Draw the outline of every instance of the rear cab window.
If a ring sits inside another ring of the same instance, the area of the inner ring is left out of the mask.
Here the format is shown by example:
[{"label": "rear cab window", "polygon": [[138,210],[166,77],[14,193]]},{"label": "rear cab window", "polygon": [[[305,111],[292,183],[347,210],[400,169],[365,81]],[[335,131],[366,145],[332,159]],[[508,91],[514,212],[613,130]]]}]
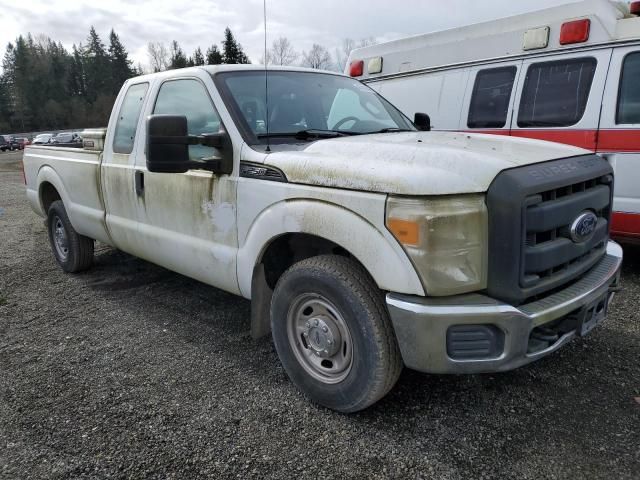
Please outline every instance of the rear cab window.
[{"label": "rear cab window", "polygon": [[136,129],[149,84],[147,83],[133,84],[128,88],[118,114],[113,143],[113,149],[114,153],[129,154],[132,152],[135,138]]},{"label": "rear cab window", "polygon": [[596,59],[591,57],[536,63],[530,65],[527,71],[521,98],[517,123],[520,128],[535,127],[567,127],[577,124],[583,117],[587,104],[597,64]]},{"label": "rear cab window", "polygon": [[634,52],[626,56],[623,62],[616,116],[616,124],[640,124],[640,52]]},{"label": "rear cab window", "polygon": [[513,66],[481,70],[477,74],[470,103],[467,125],[470,128],[502,128],[506,125],[510,100],[517,69]]}]

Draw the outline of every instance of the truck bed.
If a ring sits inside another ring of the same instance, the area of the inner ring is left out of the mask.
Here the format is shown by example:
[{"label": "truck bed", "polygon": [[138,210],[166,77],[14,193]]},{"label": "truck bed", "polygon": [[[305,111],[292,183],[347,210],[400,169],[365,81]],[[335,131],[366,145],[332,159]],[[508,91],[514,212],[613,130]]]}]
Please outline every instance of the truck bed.
[{"label": "truck bed", "polygon": [[[100,172],[101,152],[75,148],[34,145],[25,148],[23,159],[27,196],[32,209],[40,216],[46,217],[49,204],[58,198],[62,199],[73,227],[78,233],[110,244],[104,221],[105,210],[100,187]],[[47,194],[40,196],[38,189],[47,189]]]}]

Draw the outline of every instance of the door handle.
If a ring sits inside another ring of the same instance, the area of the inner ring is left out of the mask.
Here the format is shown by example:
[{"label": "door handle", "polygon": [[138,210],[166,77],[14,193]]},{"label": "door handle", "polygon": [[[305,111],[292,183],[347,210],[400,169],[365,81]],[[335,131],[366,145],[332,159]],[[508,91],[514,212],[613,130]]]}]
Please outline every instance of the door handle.
[{"label": "door handle", "polygon": [[142,196],[144,192],[144,172],[136,169],[135,174],[135,191],[137,196]]}]

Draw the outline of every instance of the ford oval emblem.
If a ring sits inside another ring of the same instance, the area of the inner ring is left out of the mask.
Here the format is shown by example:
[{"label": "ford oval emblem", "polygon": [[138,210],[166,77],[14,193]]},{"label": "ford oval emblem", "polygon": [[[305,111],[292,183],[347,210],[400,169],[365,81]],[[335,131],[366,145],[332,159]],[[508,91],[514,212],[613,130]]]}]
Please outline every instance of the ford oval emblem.
[{"label": "ford oval emblem", "polygon": [[597,226],[598,218],[592,211],[585,211],[578,216],[572,223],[570,230],[571,239],[576,243],[581,243],[590,239],[593,235]]}]

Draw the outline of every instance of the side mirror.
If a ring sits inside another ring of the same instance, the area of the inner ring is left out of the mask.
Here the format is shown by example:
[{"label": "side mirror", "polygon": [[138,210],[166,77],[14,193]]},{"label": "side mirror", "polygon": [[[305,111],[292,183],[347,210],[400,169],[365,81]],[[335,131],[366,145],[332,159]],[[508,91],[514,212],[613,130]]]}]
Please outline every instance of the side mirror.
[{"label": "side mirror", "polygon": [[[146,141],[147,168],[150,172],[165,173],[183,173],[191,169],[206,169],[218,174],[231,173],[233,168],[232,157],[232,148],[230,138],[226,132],[197,136],[188,134],[187,121],[186,116],[176,115],[152,115],[147,118]],[[203,160],[190,160],[189,155],[189,145],[200,145],[217,148],[222,151],[222,158]]]},{"label": "side mirror", "polygon": [[415,113],[414,118],[414,124],[418,130],[423,131],[431,131],[431,123],[429,115],[425,113]]}]

